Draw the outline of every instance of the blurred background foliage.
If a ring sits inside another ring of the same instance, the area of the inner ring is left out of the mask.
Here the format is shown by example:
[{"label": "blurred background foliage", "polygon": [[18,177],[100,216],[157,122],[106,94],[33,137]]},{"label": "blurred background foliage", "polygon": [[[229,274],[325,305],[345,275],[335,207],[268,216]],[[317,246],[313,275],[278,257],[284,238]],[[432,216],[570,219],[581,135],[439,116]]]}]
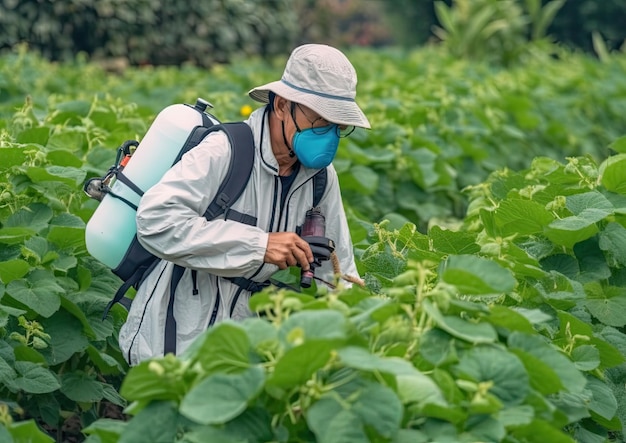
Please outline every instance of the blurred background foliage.
[{"label": "blurred background foliage", "polygon": [[344,47],[365,46],[372,47],[395,46],[412,47],[440,41],[460,57],[489,59],[505,66],[521,61],[538,44],[554,43],[574,49],[599,55],[621,49],[626,38],[626,0],[270,0],[206,0],[201,2],[146,0],[0,0],[0,51],[8,51],[23,42],[49,60],[69,60],[81,53],[119,70],[128,65],[179,65],[185,63],[206,66],[232,61],[236,56],[257,55],[265,58],[289,52],[295,45],[312,41]]}]

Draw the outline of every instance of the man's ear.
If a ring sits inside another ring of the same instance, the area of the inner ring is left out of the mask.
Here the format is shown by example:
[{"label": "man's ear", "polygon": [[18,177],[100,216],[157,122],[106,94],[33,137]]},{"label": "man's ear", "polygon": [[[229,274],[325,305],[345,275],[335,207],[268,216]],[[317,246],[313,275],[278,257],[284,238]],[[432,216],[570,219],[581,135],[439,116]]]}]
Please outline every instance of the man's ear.
[{"label": "man's ear", "polygon": [[289,112],[289,101],[282,97],[278,95],[274,96],[273,108],[276,115],[280,120],[284,120]]}]

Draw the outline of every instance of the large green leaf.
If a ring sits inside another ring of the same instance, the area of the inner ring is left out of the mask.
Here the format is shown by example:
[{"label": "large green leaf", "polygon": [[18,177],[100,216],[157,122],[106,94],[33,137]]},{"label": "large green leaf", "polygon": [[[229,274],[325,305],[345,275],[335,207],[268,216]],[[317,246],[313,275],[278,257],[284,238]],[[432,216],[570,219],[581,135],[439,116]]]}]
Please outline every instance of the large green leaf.
[{"label": "large green leaf", "polygon": [[607,224],[605,228],[599,234],[599,246],[603,251],[607,251],[614,260],[621,266],[626,266],[626,228],[618,223],[612,222]]},{"label": "large green leaf", "polygon": [[19,279],[23,277],[27,274],[30,269],[28,262],[20,259],[11,260],[0,262],[0,281],[4,283],[9,283],[14,280]]},{"label": "large green leaf", "polygon": [[494,214],[496,224],[500,227],[502,236],[519,235],[527,235],[541,233],[544,227],[554,220],[554,216],[545,209],[545,206],[531,200],[515,199],[508,199],[501,202],[495,211]]},{"label": "large green leaf", "polygon": [[437,307],[428,300],[424,300],[423,305],[424,309],[432,318],[438,327],[455,337],[459,338],[474,344],[483,343],[491,343],[496,341],[497,337],[497,333],[491,324],[485,323],[476,323],[468,321],[460,317],[454,316],[443,316],[439,311]]},{"label": "large green leaf", "polygon": [[95,379],[94,376],[91,376],[81,371],[73,371],[64,375],[61,378],[61,392],[68,398],[77,402],[97,402],[103,399],[104,393],[103,384]]},{"label": "large green leaf", "polygon": [[441,266],[439,272],[439,276],[442,281],[446,283],[457,287],[461,294],[476,295],[487,295],[511,292],[515,288],[516,282],[515,278],[510,270],[504,268],[494,261],[485,258],[469,255],[451,255]]},{"label": "large green leaf", "polygon": [[41,430],[35,421],[36,420],[26,420],[13,423],[7,428],[9,433],[15,443],[53,443],[55,440]]},{"label": "large green leaf", "polygon": [[590,298],[585,301],[585,305],[592,315],[608,326],[621,327],[626,325],[626,315],[623,314],[626,312],[626,288],[620,287],[610,287],[603,290],[599,297]]},{"label": "large green leaf", "polygon": [[25,149],[22,147],[3,147],[0,150],[0,171],[6,170],[13,166],[21,165],[25,162],[26,158]]},{"label": "large green leaf", "polygon": [[574,363],[543,338],[536,336],[513,332],[508,339],[508,345],[513,350],[518,349],[534,357],[538,360],[549,366],[559,377],[563,386],[570,392],[574,393],[578,393],[582,392],[586,384],[585,376],[575,367]]},{"label": "large green leaf", "polygon": [[314,373],[326,365],[331,356],[331,351],[337,348],[337,342],[326,340],[309,340],[299,346],[289,349],[278,361],[271,376],[268,378],[267,385],[271,387],[286,389],[301,385],[311,378]]},{"label": "large green leaf", "polygon": [[118,443],[136,443],[141,441],[152,442],[171,442],[176,441],[176,437],[178,433],[178,425],[180,419],[176,405],[171,402],[163,401],[159,401],[150,403],[133,418],[126,426]]},{"label": "large green leaf", "polygon": [[13,382],[15,386],[29,394],[41,394],[55,391],[61,387],[61,385],[54,373],[38,364],[26,361],[17,361],[15,364],[15,368],[18,374],[18,375]]},{"label": "large green leaf", "polygon": [[189,348],[183,355],[183,359],[192,359],[198,361],[208,374],[219,372],[233,373],[242,371],[246,369],[250,366],[250,358],[249,353],[251,345],[246,332],[241,326],[233,322],[225,322],[211,328]]},{"label": "large green leaf", "polygon": [[600,165],[601,181],[602,185],[608,190],[614,192],[622,194],[626,194],[626,154],[619,154],[608,158]]},{"label": "large green leaf", "polygon": [[382,385],[370,383],[358,389],[342,402],[337,401],[336,396],[328,395],[324,396],[310,407],[307,417],[307,421],[311,429],[316,434],[318,441],[323,442],[370,441],[364,435],[364,426],[373,427],[382,437],[389,437],[398,431],[402,415],[402,407],[398,398],[392,390]]},{"label": "large green leaf", "polygon": [[89,343],[87,337],[83,334],[81,323],[73,316],[63,310],[59,310],[56,314],[49,318],[42,320],[44,331],[50,335],[49,346],[41,351],[50,365],[56,365],[64,362],[71,358],[74,354],[82,352],[88,347]]},{"label": "large green leaf", "polygon": [[287,346],[297,346],[302,343],[311,340],[329,340],[340,341],[346,339],[347,324],[346,319],[342,313],[334,310],[305,310],[291,315],[281,326],[279,332],[279,337]]},{"label": "large green leaf", "polygon": [[64,294],[64,289],[56,281],[53,275],[42,271],[39,272],[35,271],[29,277],[11,281],[7,286],[6,291],[11,297],[44,317],[49,317],[59,310],[60,304],[60,294]]},{"label": "large green leaf", "polygon": [[494,384],[489,388],[489,392],[496,396],[507,406],[514,406],[522,403],[530,391],[529,378],[526,368],[516,356],[499,347],[487,346],[477,346],[462,356],[456,370],[460,375],[469,376],[474,382],[490,382]]},{"label": "large green leaf", "polygon": [[197,423],[204,424],[220,424],[228,422],[244,411],[262,389],[265,379],[264,369],[255,366],[236,374],[224,374],[216,373],[206,378],[185,395],[180,406],[180,413]]}]

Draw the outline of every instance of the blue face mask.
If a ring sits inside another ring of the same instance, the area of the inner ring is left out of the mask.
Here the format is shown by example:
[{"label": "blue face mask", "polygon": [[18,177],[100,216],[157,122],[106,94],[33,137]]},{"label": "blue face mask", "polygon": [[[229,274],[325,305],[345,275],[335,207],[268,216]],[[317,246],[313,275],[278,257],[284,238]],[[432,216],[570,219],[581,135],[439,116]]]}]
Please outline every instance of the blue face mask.
[{"label": "blue face mask", "polygon": [[332,125],[331,129],[323,133],[315,133],[312,128],[305,129],[295,133],[292,140],[293,149],[301,164],[308,168],[319,169],[327,167],[333,160],[338,148],[339,137],[336,125]]}]

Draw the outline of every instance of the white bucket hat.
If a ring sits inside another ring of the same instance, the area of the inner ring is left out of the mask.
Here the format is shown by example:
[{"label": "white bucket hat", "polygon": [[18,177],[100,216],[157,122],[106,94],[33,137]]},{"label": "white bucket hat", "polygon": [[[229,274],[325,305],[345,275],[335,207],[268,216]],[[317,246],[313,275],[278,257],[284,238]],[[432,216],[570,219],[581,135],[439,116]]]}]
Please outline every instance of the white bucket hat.
[{"label": "white bucket hat", "polygon": [[357,77],[355,69],[345,55],[340,51],[330,46],[318,44],[307,44],[294,49],[288,60],[281,80],[272,82],[255,88],[249,91],[249,95],[253,100],[268,104],[270,91],[286,99],[303,105],[314,111],[326,120],[335,124],[361,127],[370,129],[371,125],[366,117],[355,101],[356,93]]}]

